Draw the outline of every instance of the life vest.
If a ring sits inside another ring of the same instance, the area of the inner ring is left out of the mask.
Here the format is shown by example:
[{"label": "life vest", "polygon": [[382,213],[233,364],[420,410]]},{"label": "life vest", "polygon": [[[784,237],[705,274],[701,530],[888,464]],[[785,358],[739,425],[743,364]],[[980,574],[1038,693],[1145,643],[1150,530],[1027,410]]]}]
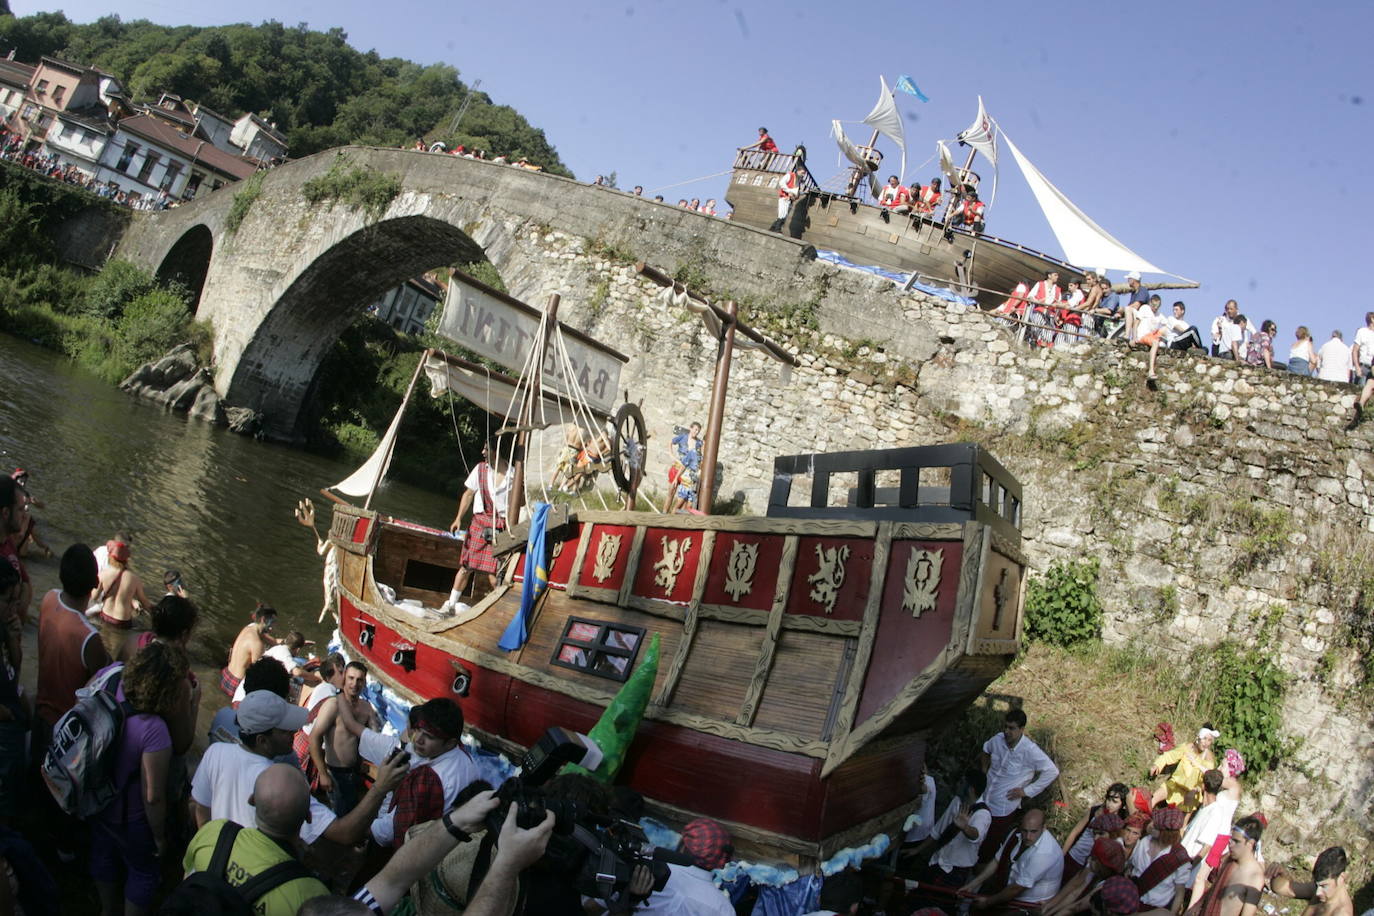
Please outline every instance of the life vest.
[{"label": "life vest", "polygon": [[977,223],[982,221],[982,216],[985,205],[983,201],[967,200],[961,204],[964,223],[970,227]]},{"label": "life vest", "polygon": [[1047,281],[1041,280],[1030,289],[1029,298],[1036,301],[1038,305],[1044,303],[1054,304],[1060,302],[1062,298],[1061,291],[1057,285],[1048,285]]},{"label": "life vest", "polygon": [[888,185],[881,190],[880,201],[881,205],[889,208],[893,208],[904,205],[909,201],[910,193],[907,187],[899,185],[895,187]]},{"label": "life vest", "polygon": [[920,190],[919,199],[919,209],[923,212],[929,213],[934,211],[942,196],[941,192],[933,189],[931,186],[925,186]]}]

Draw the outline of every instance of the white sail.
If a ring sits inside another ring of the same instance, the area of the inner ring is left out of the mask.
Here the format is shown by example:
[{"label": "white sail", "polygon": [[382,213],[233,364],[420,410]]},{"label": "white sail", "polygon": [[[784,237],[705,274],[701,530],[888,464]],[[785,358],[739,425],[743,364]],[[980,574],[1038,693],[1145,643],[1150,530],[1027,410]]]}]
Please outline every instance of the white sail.
[{"label": "white sail", "polygon": [[861,174],[866,177],[872,195],[876,198],[879,194],[881,189],[878,179],[870,167],[871,161],[864,156],[863,148],[858,147],[849,140],[844,132],[840,121],[832,120],[832,135],[844,157],[861,170]]},{"label": "white sail", "polygon": [[943,140],[937,140],[937,149],[940,168],[946,179],[948,186],[951,190],[957,189],[963,184],[958,170],[954,163],[951,152]]},{"label": "white sail", "polygon": [[367,461],[345,480],[334,485],[330,488],[348,496],[359,498],[367,498],[380,484],[388,469],[394,449],[396,437],[405,407],[404,402],[398,410],[378,445]]},{"label": "white sail", "polygon": [[978,114],[973,124],[967,129],[959,134],[957,139],[980,153],[995,167],[997,163],[996,132],[996,125],[987,113],[980,94],[978,101],[979,103]]},{"label": "white sail", "polygon": [[900,114],[897,108],[894,95],[887,85],[884,78],[880,76],[880,96],[873,109],[862,121],[896,143],[902,152],[902,162],[899,180],[904,182],[905,162],[905,145],[904,132]]},{"label": "white sail", "polygon": [[1021,152],[1003,130],[1002,136],[1031,188],[1068,261],[1076,265],[1100,265],[1109,269],[1149,272],[1187,279],[1161,269],[1132,251],[1091,219],[1050,182]]}]

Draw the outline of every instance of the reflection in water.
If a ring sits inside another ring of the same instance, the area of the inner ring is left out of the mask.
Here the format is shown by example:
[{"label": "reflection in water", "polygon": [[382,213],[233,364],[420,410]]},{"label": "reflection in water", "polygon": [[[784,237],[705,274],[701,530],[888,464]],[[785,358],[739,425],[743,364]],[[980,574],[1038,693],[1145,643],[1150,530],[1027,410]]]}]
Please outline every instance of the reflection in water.
[{"label": "reflection in water", "polygon": [[[328,527],[330,514],[317,489],[345,477],[353,469],[330,460],[232,434],[131,397],[82,372],[54,354],[0,334],[0,472],[21,465],[31,472],[31,491],[47,505],[37,513],[42,535],[58,554],[73,542],[101,545],[118,530],[133,536],[132,569],[141,575],[151,598],[160,595],[163,570],[178,567],[203,615],[191,650],[201,666],[218,669],[232,640],[259,599],[280,611],[278,635],[295,628],[323,644],[333,623],[319,624],[321,563],[309,533],[294,522],[292,511],[299,498],[316,499],[320,531]],[[383,511],[427,524],[447,526],[454,506],[448,498],[388,483],[373,503]],[[57,560],[30,560],[37,595],[57,584]]]}]

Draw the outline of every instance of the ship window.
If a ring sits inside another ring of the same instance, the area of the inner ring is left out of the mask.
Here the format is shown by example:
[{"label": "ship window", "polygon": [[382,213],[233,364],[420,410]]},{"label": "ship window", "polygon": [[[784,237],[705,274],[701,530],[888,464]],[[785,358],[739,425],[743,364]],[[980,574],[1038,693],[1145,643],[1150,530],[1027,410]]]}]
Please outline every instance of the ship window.
[{"label": "ship window", "polygon": [[628,677],[644,633],[642,628],[616,623],[607,623],[574,617],[569,620],[550,663],[622,682]]}]

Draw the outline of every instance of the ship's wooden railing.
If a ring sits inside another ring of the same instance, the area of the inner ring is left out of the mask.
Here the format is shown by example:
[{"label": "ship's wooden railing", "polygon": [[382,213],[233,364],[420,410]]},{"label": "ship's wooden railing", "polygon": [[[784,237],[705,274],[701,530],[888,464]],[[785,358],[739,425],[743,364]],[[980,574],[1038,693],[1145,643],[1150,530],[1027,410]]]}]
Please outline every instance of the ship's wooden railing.
[{"label": "ship's wooden railing", "polygon": [[[775,459],[773,481],[767,512],[769,517],[881,520],[941,524],[976,520],[989,525],[1005,537],[1019,543],[1022,491],[1020,483],[989,452],[970,442],[945,445],[879,450],[782,456]],[[854,474],[856,484],[849,492],[850,499],[847,505],[830,505],[831,479],[840,474]],[[811,492],[806,506],[791,505],[791,491],[795,478],[811,476]],[[878,488],[877,477],[883,470],[897,473],[899,482],[896,488]],[[929,486],[933,477],[942,485]],[[922,471],[928,483],[922,486]]]},{"label": "ship's wooden railing", "polygon": [[767,152],[750,148],[740,148],[737,153],[733,168],[780,175],[784,175],[795,169],[798,174],[800,189],[803,193],[818,190],[820,186],[806,167],[804,158],[794,154],[778,152]]}]

